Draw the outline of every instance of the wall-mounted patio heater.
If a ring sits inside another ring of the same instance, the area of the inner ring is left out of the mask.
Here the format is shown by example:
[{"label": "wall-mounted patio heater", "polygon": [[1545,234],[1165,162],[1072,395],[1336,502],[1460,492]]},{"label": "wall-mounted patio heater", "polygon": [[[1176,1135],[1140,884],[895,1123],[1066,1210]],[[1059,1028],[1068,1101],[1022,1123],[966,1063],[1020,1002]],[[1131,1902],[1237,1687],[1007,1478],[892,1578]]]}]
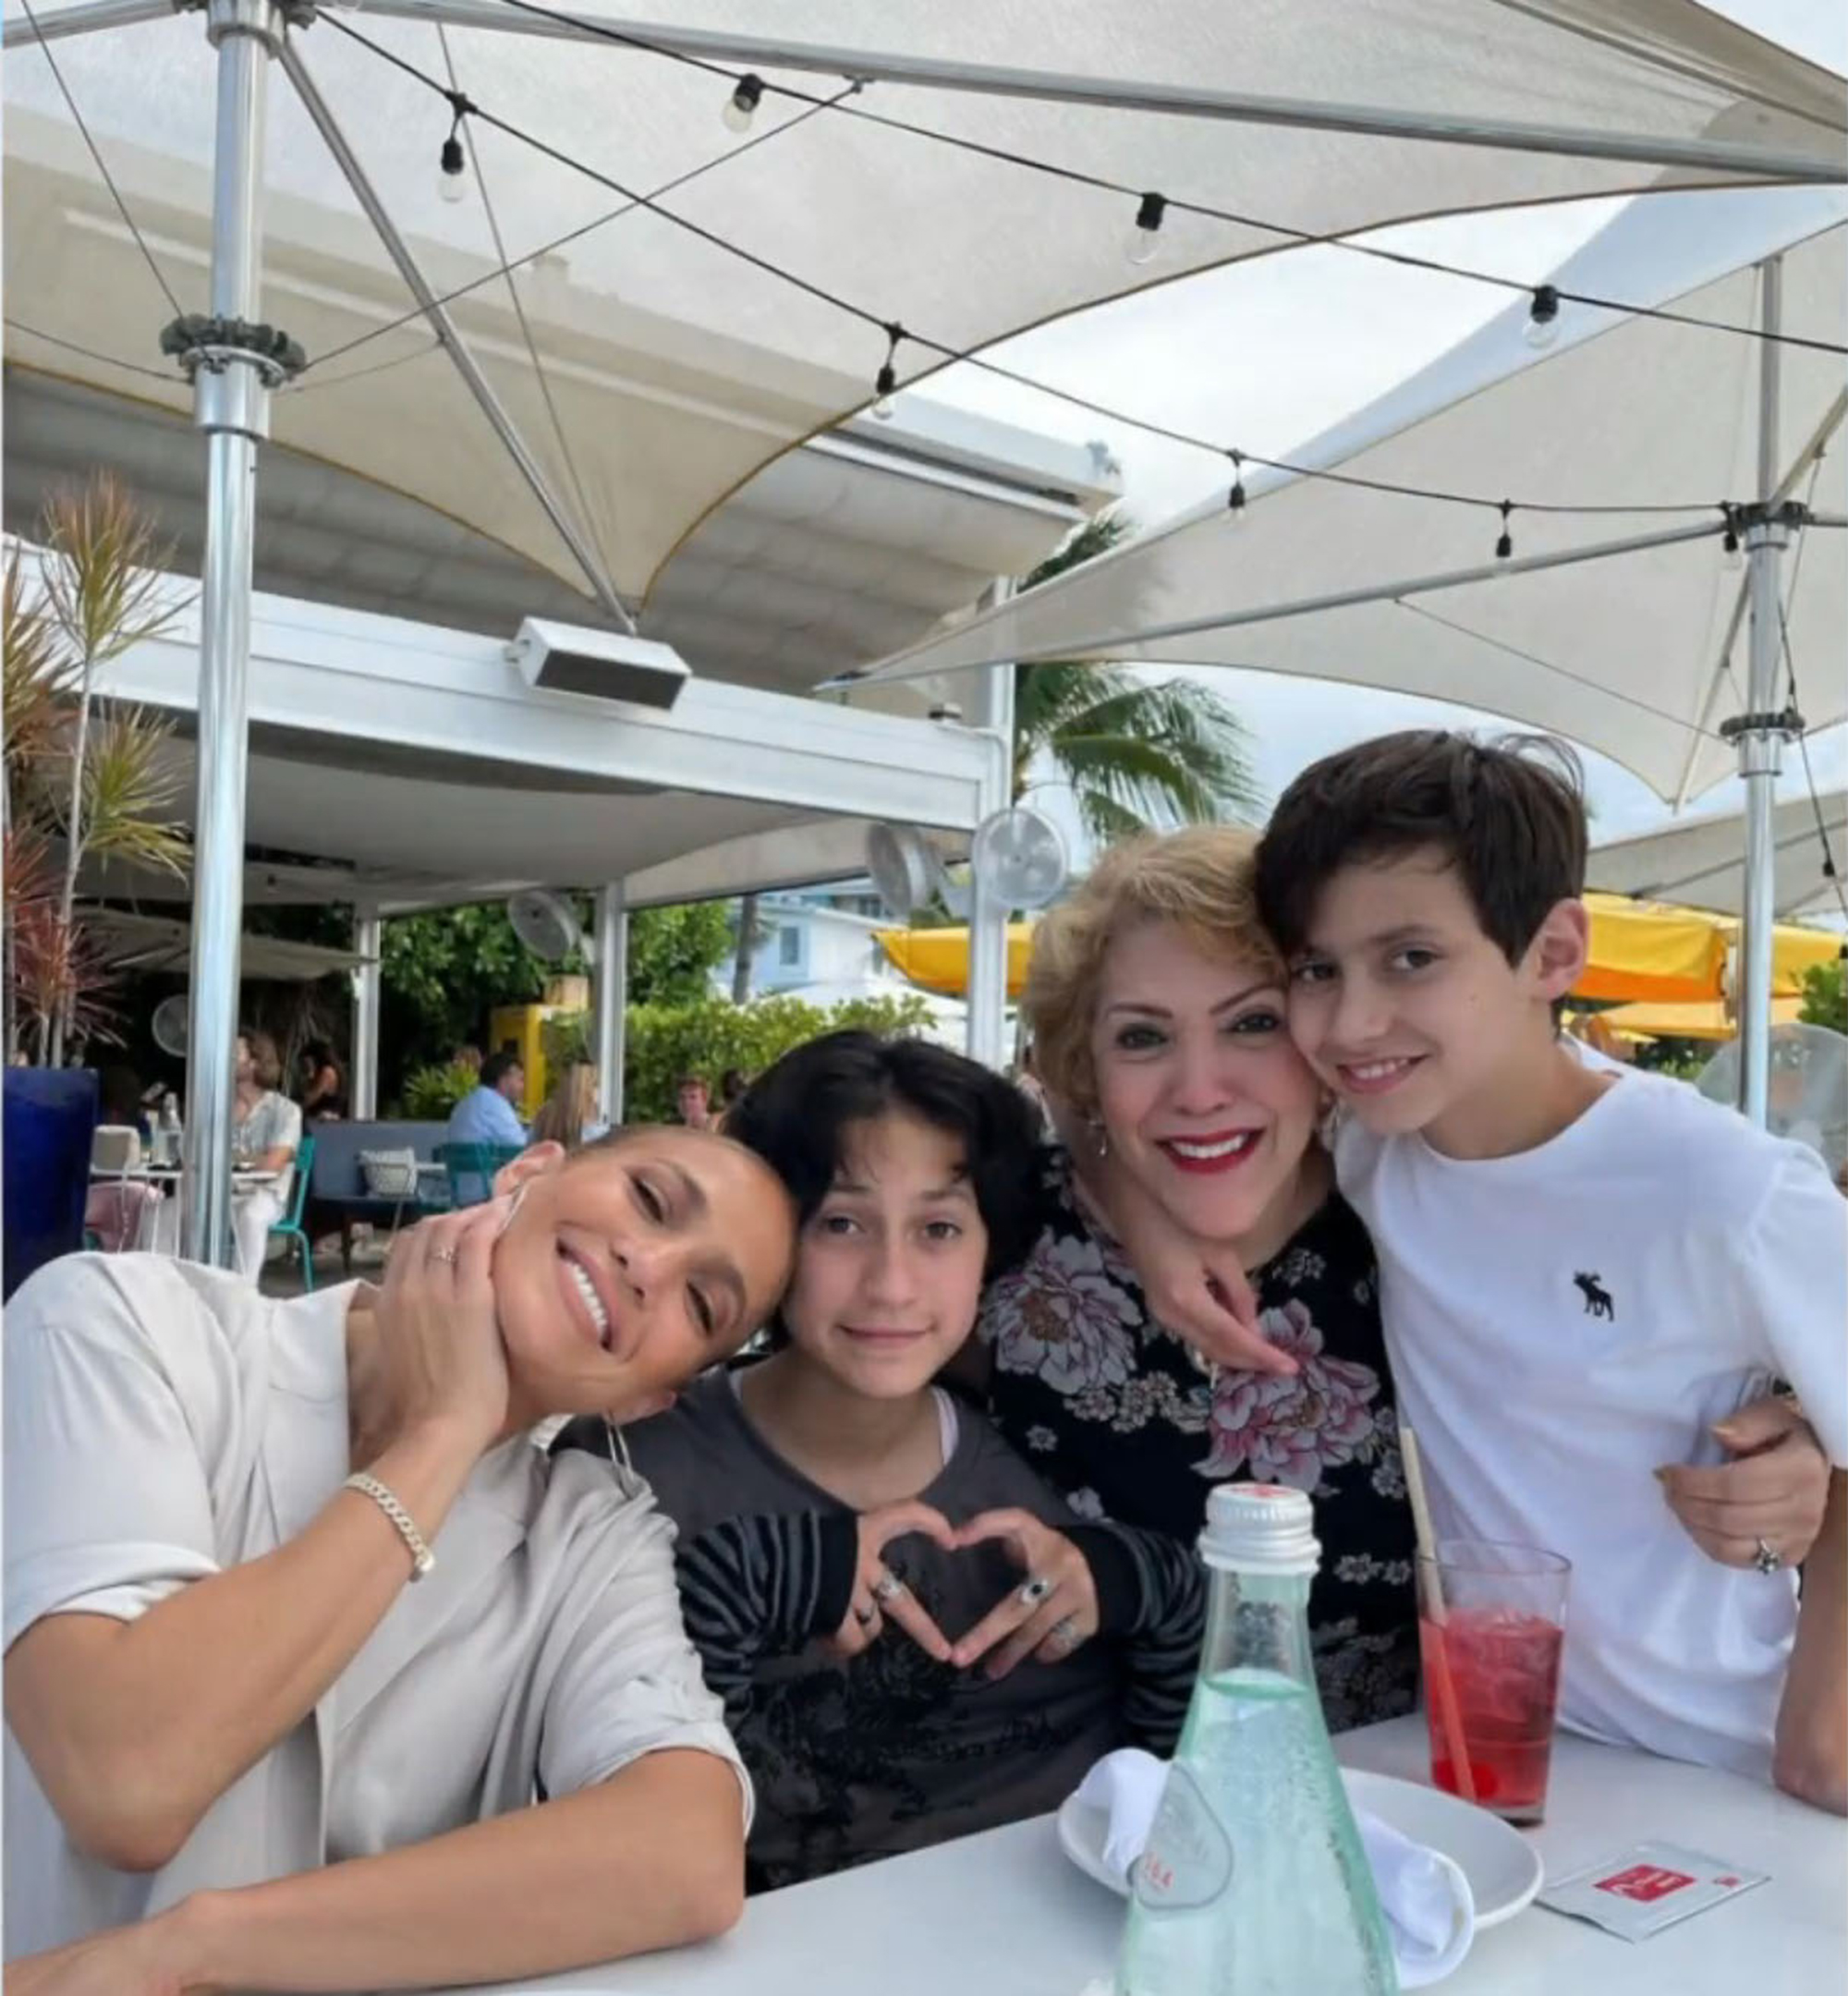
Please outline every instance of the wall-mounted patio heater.
[{"label": "wall-mounted patio heater", "polygon": [[507,653],[530,686],[666,710],[673,707],[691,675],[674,649],[661,643],[608,631],[581,627],[544,619],[525,618]]}]

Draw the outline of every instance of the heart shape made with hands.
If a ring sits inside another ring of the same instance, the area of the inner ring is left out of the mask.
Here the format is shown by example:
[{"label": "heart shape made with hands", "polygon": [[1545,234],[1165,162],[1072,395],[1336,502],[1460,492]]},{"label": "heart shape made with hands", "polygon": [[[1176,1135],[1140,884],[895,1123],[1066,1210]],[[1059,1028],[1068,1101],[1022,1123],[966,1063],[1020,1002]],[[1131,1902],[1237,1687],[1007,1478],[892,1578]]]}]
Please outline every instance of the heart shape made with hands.
[{"label": "heart shape made with hands", "polygon": [[[1021,1588],[1009,1588],[991,1610],[952,1643],[914,1594],[908,1618],[893,1617],[912,1639],[929,1650],[931,1637],[942,1644],[949,1662],[964,1670],[991,1656],[987,1674],[995,1681],[1052,1639],[1052,1631],[1068,1618],[1076,1624],[1078,1637],[1041,1660],[1053,1662],[1097,1631],[1096,1598],[1088,1565],[1073,1541],[1028,1512],[1009,1508],[986,1511],[956,1527],[931,1506],[915,1503],[894,1506],[882,1515],[866,1549],[882,1560],[886,1547],[907,1536],[924,1536],[952,1554],[999,1542],[1024,1576],[1051,1585],[1030,1600]],[[922,1641],[918,1626],[906,1627],[907,1618],[930,1633]]]}]

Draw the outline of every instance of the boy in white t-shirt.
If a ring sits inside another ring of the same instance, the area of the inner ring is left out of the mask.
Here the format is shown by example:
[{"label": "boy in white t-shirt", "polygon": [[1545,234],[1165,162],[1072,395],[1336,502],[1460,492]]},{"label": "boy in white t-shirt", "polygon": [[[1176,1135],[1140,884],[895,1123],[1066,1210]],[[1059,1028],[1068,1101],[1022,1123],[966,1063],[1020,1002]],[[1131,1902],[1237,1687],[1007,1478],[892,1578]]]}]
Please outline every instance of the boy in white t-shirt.
[{"label": "boy in white t-shirt", "polygon": [[[1439,1533],[1541,1544],[1573,1561],[1562,1720],[1594,1736],[1760,1775],[1817,1804],[1848,1813],[1848,1210],[1814,1151],[1769,1136],[1681,1082],[1600,1064],[1558,1035],[1555,1009],[1587,962],[1586,824],[1575,764],[1557,744],[1484,746],[1458,734],[1422,732],[1383,737],[1323,760],[1288,786],[1257,857],[1259,906],[1292,965],[1291,1032],[1341,1105],[1334,1146],[1340,1186],[1369,1226],[1380,1259],[1385,1329],[1404,1416],[1418,1433]],[[1774,1378],[1793,1386],[1834,1467],[1827,1515],[1799,1589],[1767,1538],[1742,1568],[1708,1558],[1664,1504],[1656,1466],[1696,1455],[1711,1431]]]}]

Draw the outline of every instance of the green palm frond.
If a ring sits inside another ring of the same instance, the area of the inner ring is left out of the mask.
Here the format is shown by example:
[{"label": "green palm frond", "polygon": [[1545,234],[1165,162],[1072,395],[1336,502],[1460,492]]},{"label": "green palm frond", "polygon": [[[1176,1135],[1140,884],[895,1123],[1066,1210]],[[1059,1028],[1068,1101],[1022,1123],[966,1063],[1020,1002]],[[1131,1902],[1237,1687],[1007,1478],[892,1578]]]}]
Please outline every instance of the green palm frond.
[{"label": "green palm frond", "polygon": [[[1252,739],[1233,708],[1209,688],[1192,679],[1152,682],[1119,661],[1052,661],[1015,667],[1015,791],[1026,789],[1033,768],[1043,757],[1073,792],[1076,812],[1091,839],[1104,845],[1152,826],[1257,817],[1264,803],[1251,764]],[[1133,533],[1132,519],[1118,508],[1087,522],[1023,580],[1028,590],[1107,553]]]},{"label": "green palm frond", "polygon": [[183,779],[168,751],[173,729],[164,720],[137,708],[117,708],[91,724],[87,747],[83,789],[83,836],[87,854],[183,875],[190,846],[185,834],[171,821],[182,807]]}]

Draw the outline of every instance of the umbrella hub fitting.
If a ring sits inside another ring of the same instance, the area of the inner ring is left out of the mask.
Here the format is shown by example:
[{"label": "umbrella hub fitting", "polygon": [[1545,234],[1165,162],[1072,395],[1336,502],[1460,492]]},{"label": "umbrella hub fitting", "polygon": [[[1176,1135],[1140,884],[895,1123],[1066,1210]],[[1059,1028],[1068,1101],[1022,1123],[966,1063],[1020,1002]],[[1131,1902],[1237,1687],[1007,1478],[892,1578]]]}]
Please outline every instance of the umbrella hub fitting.
[{"label": "umbrella hub fitting", "polygon": [[280,55],[285,28],[305,29],[311,24],[317,11],[315,0],[172,0],[175,12],[201,12],[207,15],[207,40],[215,48],[230,34],[249,34],[262,42],[271,55]]},{"label": "umbrella hub fitting", "polygon": [[1744,713],[1722,722],[1718,729],[1721,738],[1732,744],[1737,751],[1739,773],[1743,776],[1780,774],[1781,768],[1781,748],[1785,740],[1800,738],[1805,731],[1804,717],[1793,704],[1780,711]]},{"label": "umbrella hub fitting", "polygon": [[308,364],[304,348],[281,328],[235,318],[188,313],[171,323],[161,334],[162,351],[176,359],[194,388],[196,422],[204,431],[236,431],[261,439],[269,436],[268,392],[291,381]]}]

